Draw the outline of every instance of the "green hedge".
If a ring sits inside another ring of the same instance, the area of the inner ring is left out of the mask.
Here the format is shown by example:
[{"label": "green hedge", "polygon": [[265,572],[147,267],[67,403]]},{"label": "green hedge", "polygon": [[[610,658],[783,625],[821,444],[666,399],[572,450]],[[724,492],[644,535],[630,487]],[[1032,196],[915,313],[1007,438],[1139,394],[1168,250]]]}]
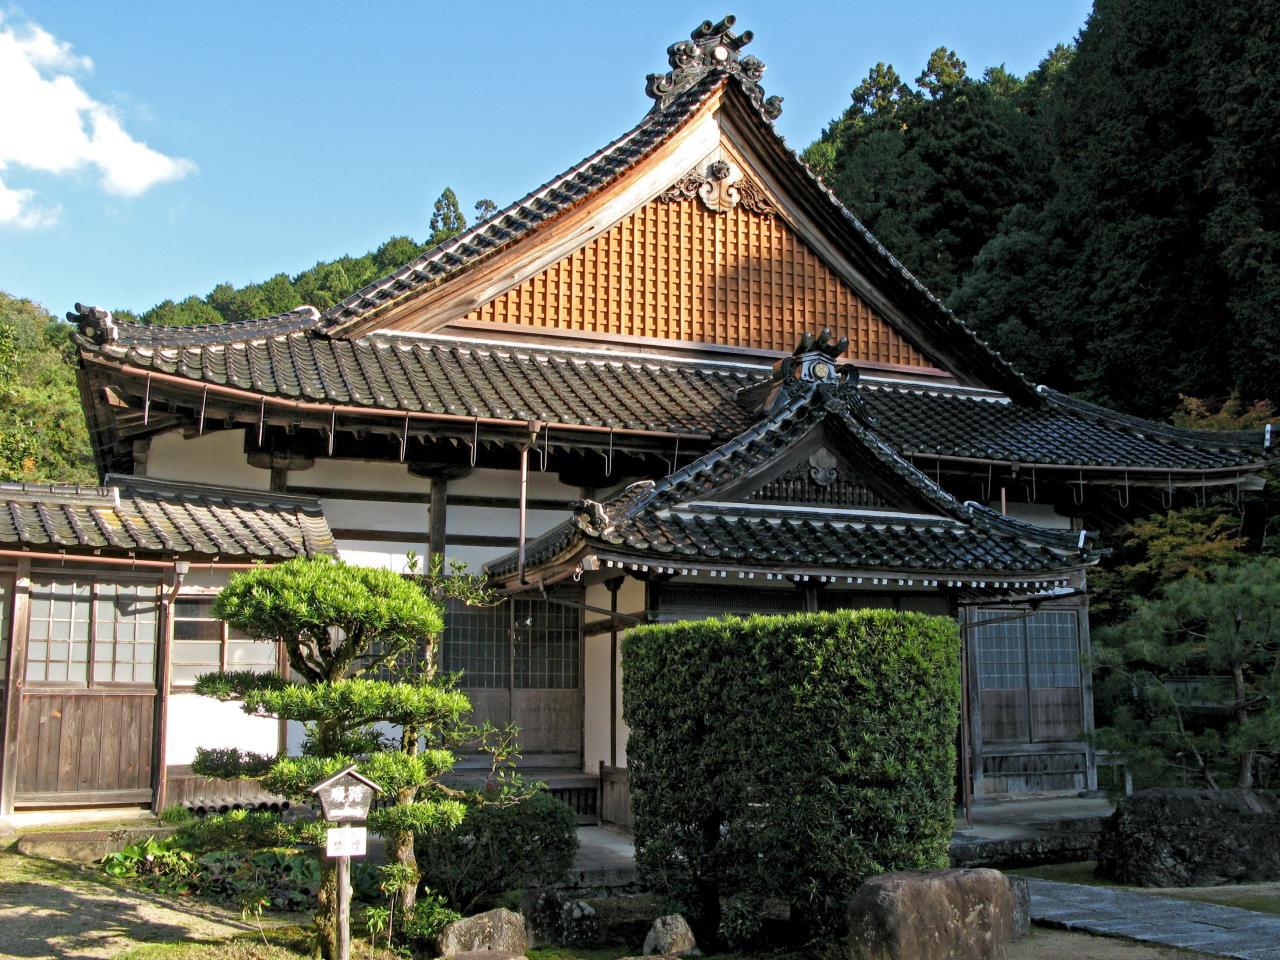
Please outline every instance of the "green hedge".
[{"label": "green hedge", "polygon": [[843,903],[864,877],[888,870],[945,867],[954,823],[955,742],[959,700],[959,629],[951,618],[878,610],[741,618],[734,617],[642,627],[629,632],[623,641],[624,716],[630,727],[628,762],[641,881],[680,906],[707,937],[750,941],[765,898],[789,901],[795,915],[823,925],[834,921]]}]

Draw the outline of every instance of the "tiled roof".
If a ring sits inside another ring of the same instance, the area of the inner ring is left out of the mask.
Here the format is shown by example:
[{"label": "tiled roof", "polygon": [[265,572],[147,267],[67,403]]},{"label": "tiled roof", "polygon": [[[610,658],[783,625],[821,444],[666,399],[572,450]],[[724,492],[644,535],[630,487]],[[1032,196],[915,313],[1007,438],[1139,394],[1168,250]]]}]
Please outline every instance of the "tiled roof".
[{"label": "tiled roof", "polygon": [[[831,385],[821,383],[734,439],[660,481],[635,484],[608,502],[579,501],[574,517],[526,547],[526,566],[533,567],[567,556],[583,545],[648,564],[683,568],[721,564],[792,570],[803,568],[912,571],[955,576],[969,574],[1058,575],[1096,560],[1076,533],[1050,530],[1006,518],[976,504],[961,504],[891,450],[855,413],[847,395]],[[910,494],[923,512],[822,509],[720,501],[719,494],[743,476],[760,475],[765,465],[784,456],[803,437],[822,424],[833,425],[882,472]],[[517,565],[513,554],[487,565],[492,575],[509,575]]]},{"label": "tiled roof", "polygon": [[892,447],[907,457],[918,454],[1043,465],[1146,469],[1192,470],[1226,469],[1258,464],[1269,456],[1263,431],[1219,433],[1193,431],[1128,416],[1040,387],[1045,406],[1031,407],[980,394],[906,386],[863,386],[866,407],[879,418],[879,432]]},{"label": "tiled roof", "polygon": [[518,421],[531,420],[677,432],[735,434],[755,418],[732,400],[737,389],[759,378],[748,368],[688,363],[662,364],[599,354],[477,344],[467,341],[380,334],[349,341],[299,333],[225,344],[156,347],[110,344],[97,348],[104,356],[141,368],[279,397],[394,411],[411,410]]},{"label": "tiled roof", "polygon": [[109,475],[101,488],[0,483],[0,546],[46,552],[99,553],[122,555],[156,554],[168,557],[278,559],[336,553],[333,538],[317,499],[140,478]]},{"label": "tiled roof", "polygon": [[[187,341],[178,327],[162,342],[144,342],[130,324],[121,323],[118,341],[93,347],[100,356],[140,368],[274,396],[329,404],[486,417],[705,434],[719,441],[738,434],[756,419],[737,399],[737,391],[768,378],[767,368],[494,343],[435,336],[380,334],[354,340],[330,339],[313,330],[213,344]],[[1256,465],[1267,458],[1263,432],[1213,433],[1184,430],[1127,416],[1041,387],[1042,406],[1014,403],[995,393],[864,380],[861,389],[868,408],[879,420],[878,432],[899,453],[1042,465],[1199,471]]]}]

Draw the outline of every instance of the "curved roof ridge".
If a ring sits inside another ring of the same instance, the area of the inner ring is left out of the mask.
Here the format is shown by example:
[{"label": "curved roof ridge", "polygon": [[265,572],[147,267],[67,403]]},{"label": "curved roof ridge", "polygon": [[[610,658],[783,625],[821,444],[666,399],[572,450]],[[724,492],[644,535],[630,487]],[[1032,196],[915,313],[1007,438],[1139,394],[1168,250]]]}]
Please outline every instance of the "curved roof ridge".
[{"label": "curved roof ridge", "polygon": [[1131,415],[1040,385],[1035,389],[1052,406],[1081,416],[1177,444],[1215,450],[1255,448],[1262,452],[1268,448],[1268,430],[1211,431],[1180,427]]},{"label": "curved roof ridge", "polygon": [[1067,530],[1047,527],[1000,513],[983,504],[973,501],[965,501],[964,506],[970,513],[973,520],[988,529],[1050,546],[1056,549],[1065,550],[1075,549],[1086,550],[1091,542],[1096,542],[1097,532],[1084,530]]},{"label": "curved roof ridge", "polygon": [[303,332],[318,326],[321,314],[314,306],[305,305],[268,317],[211,324],[173,326],[115,319],[111,312],[105,309],[77,304],[75,312],[68,312],[67,319],[75,325],[78,337],[92,347],[111,346],[150,348],[181,347],[226,344]]},{"label": "curved roof ridge", "polygon": [[[656,145],[666,140],[713,91],[728,83],[728,76],[712,73],[676,97],[664,111],[647,113],[639,122],[623,134],[517,200],[459,234],[423,252],[420,256],[327,309],[322,315],[325,332],[339,336],[346,327],[386,301],[414,291],[514,242],[613,181]],[[647,132],[654,135],[626,156],[626,149]],[[612,168],[600,174],[590,174],[593,167],[604,164]],[[441,263],[452,255],[453,263]],[[426,270],[430,276],[416,276]],[[552,197],[558,190],[563,197]],[[595,180],[584,184],[578,180]]]}]

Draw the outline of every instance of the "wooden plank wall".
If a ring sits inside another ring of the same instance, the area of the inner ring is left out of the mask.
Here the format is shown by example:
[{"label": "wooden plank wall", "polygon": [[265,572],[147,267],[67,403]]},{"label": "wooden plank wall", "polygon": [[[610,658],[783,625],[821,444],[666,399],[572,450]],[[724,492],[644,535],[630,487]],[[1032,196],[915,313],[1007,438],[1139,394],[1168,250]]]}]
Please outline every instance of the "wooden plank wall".
[{"label": "wooden plank wall", "polygon": [[936,365],[871,309],[779,216],[751,212],[740,205],[725,213],[713,213],[697,198],[670,202],[655,199],[582,248],[468,315],[465,320],[785,351],[793,350],[802,332],[816,332],[826,327],[850,339],[849,357],[874,362],[924,367]]},{"label": "wooden plank wall", "polygon": [[144,800],[151,798],[154,691],[105,694],[97,691],[67,690],[24,694],[18,736],[19,753],[14,803],[72,802],[81,803]]}]

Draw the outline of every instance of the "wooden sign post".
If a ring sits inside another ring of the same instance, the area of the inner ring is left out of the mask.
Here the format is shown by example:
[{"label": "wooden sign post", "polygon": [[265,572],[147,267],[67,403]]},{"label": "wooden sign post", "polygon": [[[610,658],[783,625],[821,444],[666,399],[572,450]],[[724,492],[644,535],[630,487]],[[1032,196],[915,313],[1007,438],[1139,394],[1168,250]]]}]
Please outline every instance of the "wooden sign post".
[{"label": "wooden sign post", "polygon": [[350,904],[351,898],[350,857],[366,855],[367,829],[364,825],[374,796],[382,790],[377,784],[356,772],[356,766],[352,764],[312,787],[310,791],[319,797],[325,821],[341,825],[328,829],[326,839],[326,856],[337,860],[338,934],[339,952],[337,960],[350,960]]}]

